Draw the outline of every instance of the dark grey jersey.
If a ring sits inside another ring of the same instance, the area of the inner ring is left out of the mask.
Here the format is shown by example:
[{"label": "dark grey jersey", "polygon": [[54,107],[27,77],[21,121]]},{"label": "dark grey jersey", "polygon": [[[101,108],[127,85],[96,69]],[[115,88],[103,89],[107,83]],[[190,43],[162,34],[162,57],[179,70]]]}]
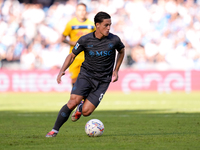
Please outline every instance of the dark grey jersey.
[{"label": "dark grey jersey", "polygon": [[111,33],[110,32],[108,36],[101,39],[96,38],[94,32],[81,37],[77,42],[72,51],[75,55],[77,55],[82,51],[84,51],[85,55],[85,60],[82,64],[80,73],[89,77],[92,78],[105,82],[109,82],[111,81],[113,69],[115,61],[116,50],[119,51],[123,48],[124,48],[124,45],[121,41],[119,37]]}]

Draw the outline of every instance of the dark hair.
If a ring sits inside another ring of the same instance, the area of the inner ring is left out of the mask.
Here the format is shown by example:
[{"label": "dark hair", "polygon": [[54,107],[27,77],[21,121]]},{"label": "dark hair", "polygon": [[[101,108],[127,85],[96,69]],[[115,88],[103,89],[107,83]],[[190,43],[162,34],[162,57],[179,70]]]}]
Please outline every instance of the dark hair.
[{"label": "dark hair", "polygon": [[84,8],[87,8],[86,4],[82,3],[78,3],[77,6],[77,7],[81,5],[84,6],[86,7]]},{"label": "dark hair", "polygon": [[99,12],[95,15],[94,20],[95,25],[97,24],[95,23],[99,23],[103,22],[104,19],[110,19],[111,17],[108,13],[104,12],[100,11],[102,12]]}]

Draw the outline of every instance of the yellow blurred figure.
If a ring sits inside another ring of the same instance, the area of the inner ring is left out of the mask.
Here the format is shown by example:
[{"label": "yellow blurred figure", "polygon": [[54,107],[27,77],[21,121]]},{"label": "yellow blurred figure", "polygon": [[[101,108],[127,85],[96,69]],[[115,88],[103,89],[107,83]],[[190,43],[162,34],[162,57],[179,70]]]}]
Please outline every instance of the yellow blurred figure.
[{"label": "yellow blurred figure", "polygon": [[[83,3],[79,3],[76,8],[76,17],[72,18],[67,24],[63,33],[62,40],[62,42],[66,43],[70,45],[70,52],[71,54],[72,50],[76,43],[79,38],[84,35],[94,31],[96,30],[94,24],[94,22],[88,19],[87,18],[87,9],[85,4]],[[70,65],[69,70],[71,76],[72,82],[73,85],[75,83],[77,78],[80,71],[80,68],[84,59],[84,52],[82,52],[75,58],[74,62]],[[66,37],[69,36],[70,40],[67,40]]]}]

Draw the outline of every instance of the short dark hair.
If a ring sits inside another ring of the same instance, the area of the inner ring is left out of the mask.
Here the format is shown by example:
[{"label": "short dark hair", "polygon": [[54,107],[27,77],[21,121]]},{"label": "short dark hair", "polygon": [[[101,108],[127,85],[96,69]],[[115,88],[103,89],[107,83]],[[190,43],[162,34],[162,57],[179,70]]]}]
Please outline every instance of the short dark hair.
[{"label": "short dark hair", "polygon": [[99,23],[103,22],[104,19],[110,19],[111,17],[108,13],[104,12],[100,11],[102,12],[99,12],[95,15],[94,20],[95,25],[97,24],[95,23]]},{"label": "short dark hair", "polygon": [[86,4],[82,3],[78,3],[77,6],[77,7],[81,5],[84,6],[86,7],[84,8],[87,8]]}]

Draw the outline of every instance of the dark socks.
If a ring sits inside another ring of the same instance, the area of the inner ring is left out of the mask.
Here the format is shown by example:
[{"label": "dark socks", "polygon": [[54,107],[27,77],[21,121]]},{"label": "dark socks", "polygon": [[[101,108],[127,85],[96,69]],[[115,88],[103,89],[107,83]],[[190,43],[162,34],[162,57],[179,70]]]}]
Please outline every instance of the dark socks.
[{"label": "dark socks", "polygon": [[64,105],[61,109],[58,114],[57,119],[53,128],[55,130],[59,131],[60,127],[67,121],[72,111],[72,110],[69,109],[67,105],[68,104]]}]

